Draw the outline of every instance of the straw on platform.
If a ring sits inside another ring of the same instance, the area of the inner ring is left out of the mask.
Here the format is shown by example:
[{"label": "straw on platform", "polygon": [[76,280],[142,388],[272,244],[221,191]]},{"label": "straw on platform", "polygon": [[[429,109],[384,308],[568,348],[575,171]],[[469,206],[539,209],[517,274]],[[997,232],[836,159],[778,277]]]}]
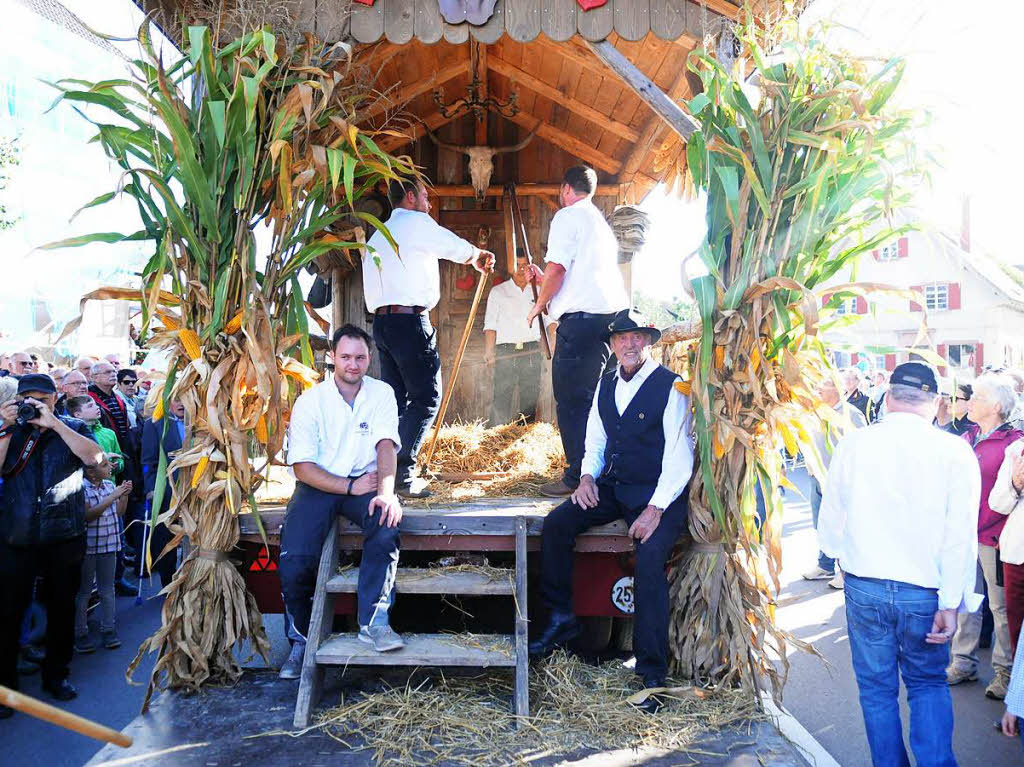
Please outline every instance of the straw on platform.
[{"label": "straw on platform", "polygon": [[653,717],[630,706],[626,699],[637,692],[634,674],[615,661],[596,667],[565,653],[557,653],[531,671],[531,715],[518,730],[511,703],[513,694],[511,674],[496,672],[473,677],[443,678],[342,700],[338,707],[322,712],[318,720],[327,734],[354,749],[372,751],[377,765],[440,764],[491,765],[520,764],[539,754],[647,747],[684,750],[709,731],[761,718],[754,697],[737,690],[701,690],[683,685],[673,688],[667,707]]}]

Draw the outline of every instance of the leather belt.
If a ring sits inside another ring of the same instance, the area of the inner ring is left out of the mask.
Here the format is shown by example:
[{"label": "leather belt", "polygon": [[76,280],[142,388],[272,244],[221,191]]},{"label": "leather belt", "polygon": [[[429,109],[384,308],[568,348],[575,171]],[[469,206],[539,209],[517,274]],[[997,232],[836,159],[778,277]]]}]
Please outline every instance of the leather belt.
[{"label": "leather belt", "polygon": [[616,317],[618,313],[600,313],[602,314],[577,311],[579,312],[570,312],[562,314],[559,320],[574,319],[598,319],[610,321]]},{"label": "leather belt", "polygon": [[422,306],[408,306],[404,305],[389,304],[376,308],[375,315],[401,314],[420,314],[424,312],[426,308]]},{"label": "leather belt", "polygon": [[539,346],[539,341],[531,341],[533,342],[505,343],[496,344],[496,349],[504,351],[512,351],[533,350]]}]

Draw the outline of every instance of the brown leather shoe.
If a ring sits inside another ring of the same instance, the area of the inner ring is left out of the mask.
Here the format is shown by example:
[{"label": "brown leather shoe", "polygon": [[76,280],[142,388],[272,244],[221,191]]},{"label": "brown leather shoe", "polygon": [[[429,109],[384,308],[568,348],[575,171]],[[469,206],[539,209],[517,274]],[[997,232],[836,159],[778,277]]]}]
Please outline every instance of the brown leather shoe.
[{"label": "brown leather shoe", "polygon": [[560,479],[541,486],[538,492],[547,497],[563,497],[571,495],[575,488],[566,485],[564,481]]}]

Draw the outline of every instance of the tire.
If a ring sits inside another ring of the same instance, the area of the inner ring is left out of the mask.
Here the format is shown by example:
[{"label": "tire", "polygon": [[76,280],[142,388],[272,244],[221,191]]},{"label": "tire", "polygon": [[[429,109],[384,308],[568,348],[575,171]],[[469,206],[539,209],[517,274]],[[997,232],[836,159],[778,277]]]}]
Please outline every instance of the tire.
[{"label": "tire", "polygon": [[612,638],[613,623],[614,619],[610,617],[600,616],[583,616],[578,618],[582,631],[580,637],[573,643],[582,653],[600,653],[607,649]]},{"label": "tire", "polygon": [[614,618],[614,646],[618,649],[624,652],[633,652],[633,639],[634,617]]}]

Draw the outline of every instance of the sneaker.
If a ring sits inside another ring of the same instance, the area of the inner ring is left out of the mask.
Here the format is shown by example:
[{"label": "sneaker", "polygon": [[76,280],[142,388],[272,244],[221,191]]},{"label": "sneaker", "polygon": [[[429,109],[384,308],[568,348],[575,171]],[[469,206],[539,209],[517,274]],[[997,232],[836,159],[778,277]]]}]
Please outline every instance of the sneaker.
[{"label": "sneaker", "polygon": [[566,484],[563,480],[560,479],[543,485],[539,488],[539,492],[546,497],[565,497],[571,495],[575,489]]},{"label": "sneaker", "polygon": [[94,652],[97,648],[97,645],[86,635],[76,636],[74,643],[74,651],[80,654],[86,654]]},{"label": "sneaker", "polygon": [[829,587],[838,590],[843,590],[845,586],[845,583],[843,574],[840,570],[835,575],[828,583]]},{"label": "sneaker", "polygon": [[803,574],[802,578],[809,581],[818,580],[829,580],[835,578],[835,572],[830,572],[825,570],[818,565],[811,570]]},{"label": "sneaker", "polygon": [[953,686],[963,683],[977,681],[978,677],[977,670],[955,665],[952,665],[946,669],[946,680],[948,685]]},{"label": "sneaker", "polygon": [[400,498],[408,500],[425,499],[431,497],[433,493],[427,488],[425,481],[420,480],[414,482],[396,487],[396,493]]},{"label": "sneaker", "polygon": [[405,646],[404,640],[388,626],[365,626],[360,628],[358,636],[359,641],[373,646],[375,652],[386,652],[396,650]]},{"label": "sneaker", "polygon": [[1010,673],[1006,670],[998,667],[995,672],[995,676],[985,690],[986,697],[996,700],[1004,700],[1007,694],[1010,680]]},{"label": "sneaker", "polygon": [[300,679],[306,645],[304,642],[295,642],[292,646],[289,656],[282,665],[279,674],[279,679],[289,680]]},{"label": "sneaker", "polygon": [[104,648],[111,650],[119,648],[122,643],[114,630],[107,632],[101,632],[101,640]]}]

